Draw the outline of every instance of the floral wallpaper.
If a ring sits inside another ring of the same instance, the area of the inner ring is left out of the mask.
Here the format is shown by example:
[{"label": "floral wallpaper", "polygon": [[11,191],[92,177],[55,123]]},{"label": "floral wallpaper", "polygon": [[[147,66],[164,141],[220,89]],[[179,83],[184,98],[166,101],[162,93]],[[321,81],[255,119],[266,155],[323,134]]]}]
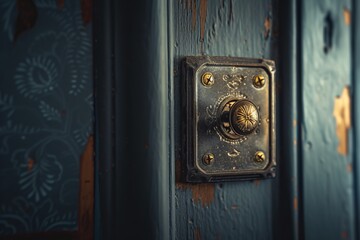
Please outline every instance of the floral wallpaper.
[{"label": "floral wallpaper", "polygon": [[[0,236],[17,233],[70,230],[76,230],[79,187],[79,161],[87,139],[93,130],[93,103],[91,23],[85,22],[81,1],[31,0],[22,1],[8,0],[0,0]],[[29,4],[30,14],[20,8],[22,3]]]}]

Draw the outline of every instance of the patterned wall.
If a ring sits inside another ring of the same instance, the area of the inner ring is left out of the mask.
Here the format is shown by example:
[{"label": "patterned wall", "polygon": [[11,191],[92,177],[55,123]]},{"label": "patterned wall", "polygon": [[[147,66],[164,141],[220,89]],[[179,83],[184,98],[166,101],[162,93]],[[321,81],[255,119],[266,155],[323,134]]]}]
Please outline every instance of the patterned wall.
[{"label": "patterned wall", "polygon": [[[25,0],[34,4],[31,14],[18,7],[25,1],[0,0],[0,235],[31,232],[67,230],[75,230],[77,226],[77,216],[79,181],[79,160],[88,137],[93,132],[92,125],[93,104],[91,62],[92,64],[91,27],[84,19],[83,1]],[[34,25],[25,25],[24,18]]]}]

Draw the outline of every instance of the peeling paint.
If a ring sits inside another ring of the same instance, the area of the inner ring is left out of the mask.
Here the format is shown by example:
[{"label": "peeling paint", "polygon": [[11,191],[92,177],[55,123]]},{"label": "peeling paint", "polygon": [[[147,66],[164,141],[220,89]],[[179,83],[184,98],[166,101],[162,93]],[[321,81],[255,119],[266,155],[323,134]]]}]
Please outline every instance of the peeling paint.
[{"label": "peeling paint", "polygon": [[200,229],[201,228],[197,227],[195,228],[193,234],[194,232],[194,239],[197,240],[201,240],[201,234]]},{"label": "peeling paint", "polygon": [[177,182],[176,184],[176,188],[185,190],[186,189],[190,189],[192,193],[192,199],[195,205],[201,203],[202,207],[206,207],[208,206],[214,201],[215,197],[215,184],[211,183],[194,184]]},{"label": "peeling paint", "polygon": [[270,34],[271,27],[272,23],[271,25],[271,20],[269,16],[268,15],[265,19],[264,23],[264,27],[265,31],[264,32],[264,36],[265,40],[267,40]]},{"label": "peeling paint", "polygon": [[351,13],[349,9],[345,7],[343,10],[343,15],[345,24],[349,26],[351,23]]},{"label": "peeling paint", "polygon": [[205,26],[207,14],[207,0],[200,0],[200,41],[203,42],[204,40]]},{"label": "peeling paint", "polygon": [[339,154],[346,156],[348,152],[348,129],[350,128],[351,124],[351,106],[350,91],[349,87],[345,87],[342,92],[341,96],[335,98],[334,105],[333,115],[336,121],[336,134],[339,142],[337,150]]}]

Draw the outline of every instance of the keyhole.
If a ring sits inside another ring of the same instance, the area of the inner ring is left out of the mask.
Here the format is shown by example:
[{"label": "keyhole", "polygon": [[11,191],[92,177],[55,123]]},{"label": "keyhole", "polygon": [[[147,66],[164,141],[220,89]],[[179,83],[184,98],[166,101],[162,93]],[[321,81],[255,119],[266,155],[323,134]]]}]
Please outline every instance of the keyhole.
[{"label": "keyhole", "polygon": [[327,54],[331,49],[332,48],[333,34],[334,23],[330,13],[327,13],[327,14],[324,21],[324,53]]}]

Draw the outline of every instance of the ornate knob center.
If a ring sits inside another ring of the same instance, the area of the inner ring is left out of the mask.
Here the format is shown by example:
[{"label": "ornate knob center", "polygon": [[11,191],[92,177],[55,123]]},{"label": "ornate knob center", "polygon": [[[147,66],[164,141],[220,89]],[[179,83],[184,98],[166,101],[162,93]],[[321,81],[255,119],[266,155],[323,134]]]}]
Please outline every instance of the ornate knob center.
[{"label": "ornate knob center", "polygon": [[231,107],[229,117],[231,127],[235,133],[236,133],[240,135],[245,135],[249,134],[254,131],[258,124],[259,120],[259,114],[257,109],[255,105],[251,102],[247,100],[239,100]]}]

